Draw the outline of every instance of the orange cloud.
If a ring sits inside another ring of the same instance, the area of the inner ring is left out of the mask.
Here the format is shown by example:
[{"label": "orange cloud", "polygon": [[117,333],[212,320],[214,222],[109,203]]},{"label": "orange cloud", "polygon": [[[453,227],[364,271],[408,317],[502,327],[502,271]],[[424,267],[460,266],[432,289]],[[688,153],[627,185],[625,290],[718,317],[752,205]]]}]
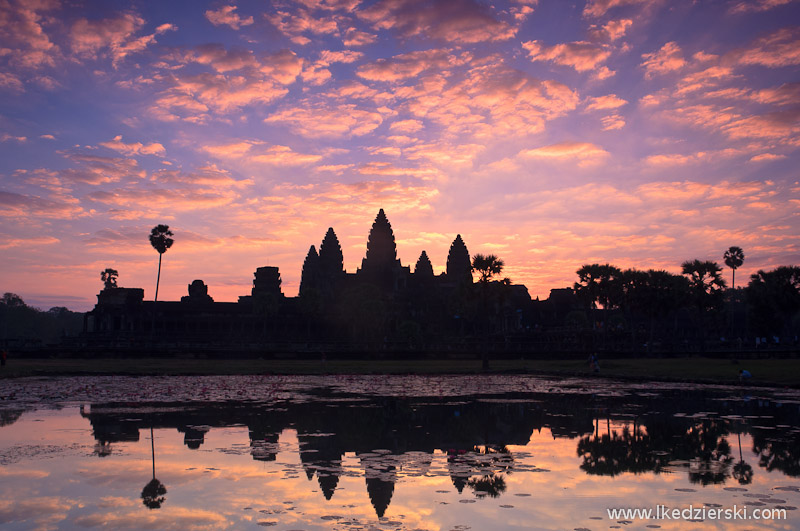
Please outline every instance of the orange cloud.
[{"label": "orange cloud", "polygon": [[273,13],[266,13],[265,18],[293,42],[300,45],[306,45],[312,41],[302,34],[308,32],[317,35],[339,35],[339,30],[337,20],[333,17],[329,17],[315,18],[307,9],[299,8],[291,12],[278,9]]},{"label": "orange cloud", "polygon": [[627,101],[613,94],[589,98],[589,103],[586,107],[586,111],[617,109],[627,104]]},{"label": "orange cloud", "polygon": [[757,40],[750,48],[743,51],[739,56],[738,60],[740,64],[753,65],[759,65],[774,68],[800,64],[800,28],[783,28],[770,35]]},{"label": "orange cloud", "polygon": [[351,103],[336,108],[320,105],[302,105],[277,111],[264,120],[267,123],[284,124],[300,135],[312,138],[329,137],[361,136],[372,132],[383,122],[383,118],[379,113],[360,109]]},{"label": "orange cloud", "polygon": [[375,62],[364,65],[358,68],[357,75],[364,79],[372,81],[398,81],[403,79],[415,77],[424,72],[431,69],[440,70],[447,68],[456,61],[455,57],[449,55],[446,50],[436,49],[417,51],[395,56],[390,59],[380,59]]},{"label": "orange cloud", "polygon": [[344,34],[343,43],[346,47],[363,46],[373,43],[377,40],[377,36],[351,27],[346,30]]},{"label": "orange cloud", "polygon": [[218,10],[208,10],[204,12],[206,17],[213,25],[226,25],[237,31],[243,26],[253,25],[254,20],[252,16],[244,18],[240,17],[235,11],[237,7],[233,5],[221,6]]},{"label": "orange cloud", "polygon": [[0,72],[0,87],[5,89],[17,92],[24,92],[24,85],[20,78],[13,74],[5,72]]},{"label": "orange cloud", "polygon": [[[582,41],[558,44],[548,47],[541,45],[539,41],[522,42],[522,47],[528,51],[529,57],[532,61],[551,61],[557,64],[571,67],[580,72],[594,70],[611,55],[611,51],[604,47],[593,43]],[[614,74],[607,70],[603,77],[608,77]]]},{"label": "orange cloud", "polygon": [[622,129],[626,125],[626,121],[621,115],[617,114],[614,114],[601,118],[602,129],[605,131],[616,130]]},{"label": "orange cloud", "polygon": [[404,86],[394,89],[394,95],[403,102],[411,113],[417,117],[432,120],[446,129],[448,134],[453,136],[465,134],[482,139],[494,139],[506,136],[542,132],[546,121],[564,115],[578,106],[579,98],[577,93],[565,85],[555,81],[542,81],[518,70],[510,68],[502,64],[489,64],[474,67],[455,77],[449,82],[442,76],[424,77],[412,86]]},{"label": "orange cloud", "polygon": [[124,143],[120,134],[111,141],[107,142],[101,142],[99,145],[119,152],[129,156],[134,155],[162,155],[165,153],[165,149],[163,145],[159,143],[153,143],[145,145],[140,142],[130,143]]},{"label": "orange cloud", "polygon": [[50,40],[43,27],[43,20],[52,15],[48,13],[60,7],[58,1],[22,2],[0,2],[0,42],[2,42],[3,55],[8,55],[11,63],[25,68],[36,69],[46,66],[54,66],[56,61],[60,56],[60,48]]},{"label": "orange cloud", "polygon": [[640,4],[651,3],[653,0],[588,0],[584,8],[583,13],[584,17],[600,17],[606,14],[610,10],[619,7]]},{"label": "orange cloud", "polygon": [[640,65],[645,68],[645,76],[648,80],[656,75],[660,75],[677,70],[685,66],[686,62],[682,55],[681,50],[676,42],[673,41],[665,43],[657,52],[642,54],[644,60]]},{"label": "orange cloud", "polygon": [[413,133],[423,129],[424,126],[421,120],[403,120],[394,122],[390,126],[390,130],[395,132],[404,133]]},{"label": "orange cloud", "polygon": [[589,34],[593,40],[602,41],[608,41],[612,42],[617,40],[624,36],[633,23],[632,19],[620,19],[616,20],[612,20],[600,27],[592,25],[589,30]]},{"label": "orange cloud", "polygon": [[786,83],[774,88],[763,89],[755,93],[754,99],[760,103],[764,103],[780,105],[793,105],[800,104],[800,83]]},{"label": "orange cloud", "polygon": [[380,0],[357,13],[359,17],[370,23],[377,29],[392,29],[406,36],[417,36],[421,35],[450,42],[463,43],[472,43],[508,40],[516,34],[516,28],[494,18],[488,8],[472,0]]},{"label": "orange cloud", "polygon": [[39,217],[53,219],[70,219],[85,215],[84,209],[73,201],[65,201],[51,200],[36,196],[19,194],[10,192],[0,191],[0,216],[15,219],[28,219],[32,217]]},{"label": "orange cloud", "polygon": [[68,181],[93,185],[98,185],[126,180],[136,181],[146,176],[146,172],[139,167],[136,159],[115,157],[107,157],[86,152],[72,152],[64,155],[70,160],[79,164],[76,168],[69,168],[61,171],[60,176]]},{"label": "orange cloud", "polygon": [[736,14],[752,12],[760,12],[768,10],[791,3],[794,0],[759,0],[749,1],[745,0],[739,2],[730,8],[730,12]]},{"label": "orange cloud", "polygon": [[151,110],[156,118],[167,121],[182,119],[198,122],[206,121],[208,111],[225,114],[249,105],[268,103],[285,95],[289,91],[273,81],[259,76],[234,75],[228,76],[206,73],[195,75],[188,75],[174,79],[174,86],[163,93],[157,98]]},{"label": "orange cloud", "polygon": [[781,139],[788,141],[795,139],[800,132],[800,108],[791,111],[777,112],[742,118],[725,125],[722,129],[731,139],[754,138]]},{"label": "orange cloud", "polygon": [[607,158],[609,154],[607,151],[591,143],[581,142],[563,142],[559,143],[522,151],[518,155],[527,158],[534,158],[556,160],[577,160],[580,165],[584,165],[599,162]]},{"label": "orange cloud", "polygon": [[784,155],[769,153],[764,153],[762,154],[756,155],[750,158],[749,161],[752,162],[772,161],[784,159],[787,157]]},{"label": "orange cloud", "polygon": [[108,49],[112,58],[112,64],[116,67],[118,63],[130,54],[140,52],[156,41],[157,34],[176,29],[172,24],[162,24],[154,34],[137,37],[133,36],[143,27],[145,20],[141,17],[131,13],[127,13],[115,18],[97,20],[79,19],[73,23],[69,36],[72,51],[80,57],[96,60],[103,49]]}]

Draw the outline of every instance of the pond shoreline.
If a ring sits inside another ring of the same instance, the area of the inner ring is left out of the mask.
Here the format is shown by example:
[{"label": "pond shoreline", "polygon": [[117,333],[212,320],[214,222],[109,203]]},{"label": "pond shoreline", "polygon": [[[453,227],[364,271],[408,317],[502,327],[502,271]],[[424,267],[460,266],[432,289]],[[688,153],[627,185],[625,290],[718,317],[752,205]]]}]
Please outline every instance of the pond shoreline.
[{"label": "pond shoreline", "polygon": [[[30,359],[10,359],[0,371],[0,379],[39,376],[177,376],[200,375],[306,375],[387,374],[450,375],[483,374],[480,360],[296,360],[234,359],[230,360],[179,358],[68,358]],[[493,360],[488,374],[525,374],[562,377],[585,377],[634,381],[656,381],[707,384],[742,385],[737,379],[740,367],[754,374],[747,386],[800,388],[800,359],[725,360],[697,357],[683,358],[615,359],[600,360],[600,373],[593,373],[584,360]]]}]

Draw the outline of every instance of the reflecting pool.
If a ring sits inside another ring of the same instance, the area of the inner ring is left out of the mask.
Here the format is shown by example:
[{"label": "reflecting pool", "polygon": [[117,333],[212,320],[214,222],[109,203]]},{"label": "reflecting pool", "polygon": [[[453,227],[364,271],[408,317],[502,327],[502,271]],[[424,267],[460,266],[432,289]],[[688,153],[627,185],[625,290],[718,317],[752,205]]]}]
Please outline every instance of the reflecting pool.
[{"label": "reflecting pool", "polygon": [[[0,527],[11,529],[252,529],[267,527],[283,530],[656,529],[800,529],[800,394],[792,390],[615,382],[597,379],[562,379],[505,375],[499,376],[139,377],[31,378],[0,381]],[[614,509],[643,509],[653,513],[614,513]]]}]

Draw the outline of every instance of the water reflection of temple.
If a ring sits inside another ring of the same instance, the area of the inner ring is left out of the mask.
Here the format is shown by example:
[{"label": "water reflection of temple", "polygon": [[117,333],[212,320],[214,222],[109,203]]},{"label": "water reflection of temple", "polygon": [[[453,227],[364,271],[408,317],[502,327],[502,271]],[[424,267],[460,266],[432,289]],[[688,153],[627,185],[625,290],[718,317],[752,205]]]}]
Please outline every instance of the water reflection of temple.
[{"label": "water reflection of temple", "polygon": [[[714,399],[681,394],[631,403],[630,399],[567,395],[539,402],[542,397],[514,400],[441,402],[391,398],[284,403],[277,407],[237,404],[187,405],[183,407],[151,405],[133,414],[129,405],[97,405],[82,413],[91,423],[96,441],[108,453],[114,443],[138,440],[142,429],[178,429],[188,449],[200,449],[206,432],[219,427],[246,426],[250,440],[249,453],[254,460],[275,461],[279,450],[279,439],[286,429],[296,431],[300,459],[306,478],[316,484],[326,500],[332,500],[345,473],[343,462],[357,462],[363,476],[366,493],[378,516],[384,515],[396,490],[398,477],[429,474],[434,459],[440,459],[458,493],[469,492],[479,496],[502,496],[507,473],[525,473],[528,469],[518,463],[509,447],[527,445],[535,433],[545,429],[554,437],[574,441],[580,469],[593,475],[654,474],[684,470],[691,482],[705,485],[733,481],[743,484],[752,481],[754,466],[800,476],[800,438],[796,430],[778,434],[767,425],[797,425],[797,409],[750,401],[736,401],[722,405]],[[750,433],[753,448],[741,449],[740,433]],[[759,417],[764,427],[753,428],[743,420],[747,417]]]}]

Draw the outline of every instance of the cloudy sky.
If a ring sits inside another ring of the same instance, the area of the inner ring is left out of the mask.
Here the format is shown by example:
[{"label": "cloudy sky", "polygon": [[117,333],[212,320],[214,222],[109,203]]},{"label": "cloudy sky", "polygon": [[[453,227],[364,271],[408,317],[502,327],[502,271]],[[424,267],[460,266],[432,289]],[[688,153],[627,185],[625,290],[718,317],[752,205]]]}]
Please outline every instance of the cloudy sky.
[{"label": "cloudy sky", "polygon": [[508,0],[305,0],[274,2],[0,0],[0,290],[18,293],[31,305],[89,310],[102,286],[99,273],[108,266],[120,271],[120,286],[144,288],[147,299],[153,297],[158,255],[146,239],[152,226],[165,222],[175,233],[175,245],[165,255],[159,298],[176,300],[194,278],[204,279],[216,301],[248,294],[256,267],[280,266],[285,294],[296,295],[303,258],[332,225],[341,239],[347,271],[354,271],[365,254],[367,234],[379,208],[384,208],[394,229],[401,261],[412,266],[424,248],[438,273],[444,270],[449,243],[460,232],[472,254],[492,252],[505,259],[507,276],[544,299],[552,288],[571,285],[581,264],[597,262],[678,272],[682,261],[693,258],[718,260],[731,244],[743,247],[747,258],[736,283],[757,269],[800,263],[800,2],[789,0],[670,1],[666,0]]}]

